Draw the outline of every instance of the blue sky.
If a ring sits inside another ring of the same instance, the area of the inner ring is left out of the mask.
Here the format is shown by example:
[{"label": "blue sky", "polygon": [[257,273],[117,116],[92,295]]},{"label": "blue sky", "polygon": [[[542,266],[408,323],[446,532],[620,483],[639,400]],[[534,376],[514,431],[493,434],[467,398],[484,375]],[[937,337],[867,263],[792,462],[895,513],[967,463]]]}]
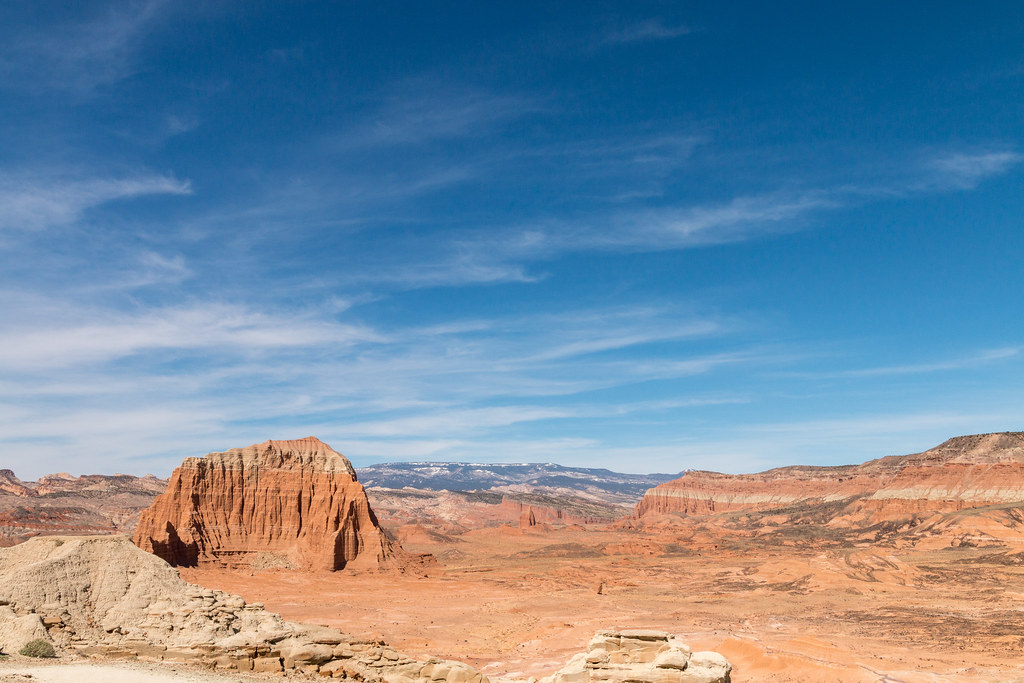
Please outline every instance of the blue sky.
[{"label": "blue sky", "polygon": [[362,465],[381,460],[549,461],[643,473],[697,468],[739,472],[797,463],[836,464],[923,450],[955,434],[1024,429],[1024,268],[1024,6],[1013,3],[650,3],[140,2],[0,4],[0,432],[6,466],[28,479],[52,471],[167,474],[184,457],[270,439],[317,435]]}]

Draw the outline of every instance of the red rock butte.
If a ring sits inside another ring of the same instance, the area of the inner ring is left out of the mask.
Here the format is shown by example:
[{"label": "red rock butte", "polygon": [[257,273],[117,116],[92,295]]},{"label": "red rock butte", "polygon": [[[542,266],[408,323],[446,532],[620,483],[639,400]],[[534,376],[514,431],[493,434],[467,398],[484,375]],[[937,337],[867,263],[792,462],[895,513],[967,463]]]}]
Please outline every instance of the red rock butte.
[{"label": "red rock butte", "polygon": [[376,569],[393,564],[399,552],[380,527],[350,461],[313,436],[297,440],[273,441],[187,459],[172,474],[167,490],[142,512],[133,540],[138,546],[177,566],[242,566],[256,562],[270,562],[305,570]]}]

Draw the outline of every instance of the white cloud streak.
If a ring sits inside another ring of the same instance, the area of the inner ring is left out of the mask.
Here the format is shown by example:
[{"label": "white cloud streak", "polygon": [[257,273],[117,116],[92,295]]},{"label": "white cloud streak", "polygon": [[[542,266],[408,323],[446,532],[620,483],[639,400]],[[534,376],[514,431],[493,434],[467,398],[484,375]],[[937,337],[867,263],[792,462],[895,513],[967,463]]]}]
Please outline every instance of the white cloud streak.
[{"label": "white cloud streak", "polygon": [[[855,207],[867,202],[975,187],[985,179],[1007,173],[1024,159],[1021,155],[1008,151],[975,154],[943,153],[933,155],[924,165],[925,171],[883,184],[844,185],[793,192],[774,192],[736,197],[725,202],[687,207],[672,206],[617,211],[606,217],[602,216],[573,221],[541,221],[531,226],[493,231],[488,237],[480,239],[460,238],[456,241],[461,257],[459,263],[438,263],[431,273],[430,284],[453,283],[458,284],[470,281],[465,275],[473,267],[492,276],[478,281],[530,281],[522,263],[552,259],[564,253],[592,251],[670,251],[741,242],[804,229],[820,213]],[[416,286],[421,278],[411,278],[407,285]]]},{"label": "white cloud streak", "polygon": [[428,79],[401,81],[380,95],[381,104],[368,119],[334,138],[334,148],[340,150],[426,144],[433,141],[475,137],[492,132],[514,120],[543,109],[538,101],[521,96],[498,94],[470,88],[458,87]]},{"label": "white cloud streak", "polygon": [[987,178],[1003,174],[1024,161],[1024,155],[1008,150],[997,150],[972,153],[954,152],[938,154],[927,163],[938,174],[935,183],[940,186],[944,184],[963,189],[971,189]]},{"label": "white cloud streak", "polygon": [[95,15],[76,22],[50,27],[45,31],[24,32],[10,38],[0,50],[0,76],[7,85],[30,90],[54,89],[86,94],[98,87],[116,82],[132,74],[135,69],[133,56],[142,45],[146,36],[168,5],[167,0],[148,0],[102,4]]},{"label": "white cloud streak", "polygon": [[[628,358],[633,349],[649,343],[674,344],[676,361],[688,340],[726,334],[721,323],[684,318],[670,310],[648,309],[468,320],[458,324],[380,330],[354,322],[339,322],[331,312],[313,310],[304,315],[267,312],[236,305],[204,303],[131,312],[75,307],[58,301],[20,300],[18,293],[7,293],[0,302],[15,314],[0,327],[0,439],[50,458],[38,461],[34,477],[48,469],[76,469],[45,444],[60,443],[71,452],[105,452],[121,470],[138,471],[141,466],[165,474],[179,457],[216,448],[221,439],[235,438],[224,447],[284,434],[337,436],[339,447],[364,456],[416,441],[418,454],[447,442],[448,453],[469,453],[477,444],[527,424],[617,418],[640,412],[712,409],[746,398],[699,394],[666,401],[628,400],[609,405],[585,399],[583,393],[649,381],[714,372],[721,365],[718,358],[680,370],[649,363],[639,370]],[[162,468],[133,462],[132,455],[147,454],[166,458]],[[357,444],[376,444],[363,452]]]},{"label": "white cloud streak", "polygon": [[785,376],[813,379],[870,378],[906,375],[917,375],[971,369],[986,365],[1019,357],[1022,347],[1005,347],[994,349],[984,350],[964,357],[942,361],[852,369],[826,372],[785,373]]},{"label": "white cloud streak", "polygon": [[86,210],[115,201],[150,195],[186,195],[192,192],[189,182],[162,175],[144,175],[132,177],[91,179],[55,173],[0,173],[0,206],[4,207],[0,219],[0,229],[13,230],[40,230],[54,226],[70,224],[80,219]]},{"label": "white cloud streak", "polygon": [[650,19],[610,31],[603,36],[602,43],[607,44],[623,44],[667,40],[673,39],[693,33],[695,29],[686,25],[670,25],[659,19]]},{"label": "white cloud streak", "polygon": [[23,372],[29,369],[57,368],[109,362],[143,353],[166,351],[181,353],[224,351],[232,354],[334,345],[343,346],[380,339],[376,333],[364,328],[294,315],[274,316],[231,305],[202,304],[149,310],[137,315],[99,311],[82,311],[69,308],[59,319],[61,323],[58,327],[53,318],[34,324],[22,324],[14,328],[5,326],[0,332],[0,345],[5,351],[0,361],[0,368],[10,371]]}]

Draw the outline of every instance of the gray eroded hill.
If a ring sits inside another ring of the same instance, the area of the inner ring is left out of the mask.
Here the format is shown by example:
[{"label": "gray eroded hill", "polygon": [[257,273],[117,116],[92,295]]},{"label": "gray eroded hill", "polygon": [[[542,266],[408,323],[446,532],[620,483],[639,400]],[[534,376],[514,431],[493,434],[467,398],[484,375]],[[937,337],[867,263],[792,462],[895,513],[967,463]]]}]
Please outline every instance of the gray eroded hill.
[{"label": "gray eroded hill", "polygon": [[61,652],[183,662],[218,668],[270,673],[288,670],[373,682],[422,683],[432,680],[453,683],[484,683],[487,679],[466,664],[450,661],[416,661],[379,642],[355,639],[334,629],[284,621],[279,614],[266,611],[261,604],[248,604],[239,597],[189,584],[165,561],[136,547],[124,536],[63,537],[36,537],[14,547],[0,549],[0,647],[10,653],[25,643],[24,638],[42,637],[53,641]]}]

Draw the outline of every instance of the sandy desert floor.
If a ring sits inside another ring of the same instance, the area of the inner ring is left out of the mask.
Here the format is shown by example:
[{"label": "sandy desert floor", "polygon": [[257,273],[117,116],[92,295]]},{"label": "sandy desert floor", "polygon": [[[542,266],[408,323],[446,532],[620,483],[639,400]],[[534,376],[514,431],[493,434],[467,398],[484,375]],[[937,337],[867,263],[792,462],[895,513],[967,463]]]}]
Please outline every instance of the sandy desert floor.
[{"label": "sandy desert floor", "polygon": [[440,563],[426,575],[328,573],[313,575],[277,570],[259,572],[186,569],[185,580],[242,595],[292,619],[335,626],[357,635],[377,635],[411,655],[467,660],[491,676],[537,677],[550,673],[583,648],[595,630],[607,628],[656,628],[680,634],[694,649],[714,649],[733,662],[736,681],[1024,681],[1024,567],[1011,556],[977,548],[906,550],[871,548],[820,549],[762,545],[748,539],[678,545],[642,532],[573,528],[526,532],[509,527],[468,532],[453,543],[406,545],[410,551],[435,553]]}]

